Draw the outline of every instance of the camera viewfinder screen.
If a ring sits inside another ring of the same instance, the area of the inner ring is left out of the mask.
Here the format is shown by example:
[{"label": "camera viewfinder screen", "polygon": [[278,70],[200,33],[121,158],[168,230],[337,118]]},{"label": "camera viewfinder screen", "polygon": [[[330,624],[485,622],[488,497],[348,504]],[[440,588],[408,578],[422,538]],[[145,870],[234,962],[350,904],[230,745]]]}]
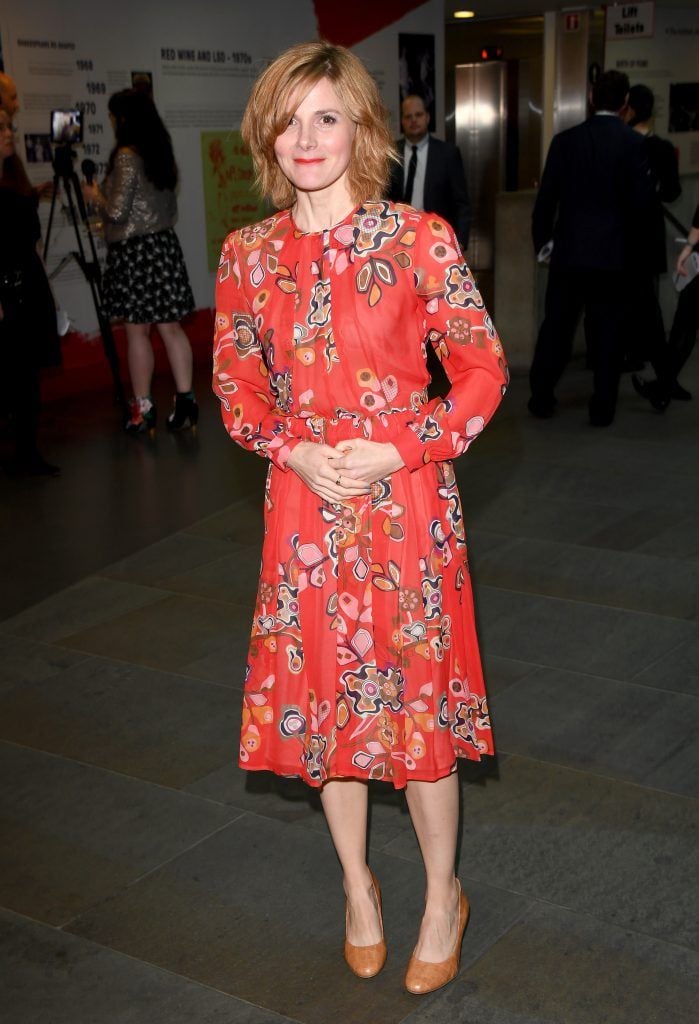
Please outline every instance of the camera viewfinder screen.
[{"label": "camera viewfinder screen", "polygon": [[77,144],[82,142],[83,134],[83,112],[75,108],[69,110],[52,110],[51,115],[51,141],[55,144]]}]

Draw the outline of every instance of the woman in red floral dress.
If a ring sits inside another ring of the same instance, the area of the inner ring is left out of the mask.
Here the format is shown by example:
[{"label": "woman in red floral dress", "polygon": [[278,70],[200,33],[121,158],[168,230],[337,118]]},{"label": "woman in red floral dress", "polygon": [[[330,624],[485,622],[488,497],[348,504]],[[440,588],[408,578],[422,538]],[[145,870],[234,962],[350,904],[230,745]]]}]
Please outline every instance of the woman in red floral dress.
[{"label": "woman in red floral dress", "polygon": [[[479,434],[504,395],[507,373],[500,342],[450,227],[439,218],[381,200],[392,156],[387,120],[375,84],[359,60],[343,48],[309,42],[286,51],[263,73],[253,90],[242,126],[263,190],[281,211],[269,219],[231,234],[224,244],[218,276],[214,382],[227,432],[236,442],[269,460],[262,565],[245,682],[240,765],[300,778],[321,790],[321,800],[344,873],[347,908],[345,958],[361,978],[379,973],[386,956],[378,885],[366,863],[367,781],[382,779],[405,791],[425,863],[427,882],[425,914],[405,981],[409,992],[430,992],[455,977],[469,904],[454,876],[458,817],[457,756],[477,760],[494,750],[476,637],[462,514],[452,462]],[[452,383],[448,397],[427,401],[426,345],[433,346]]]}]

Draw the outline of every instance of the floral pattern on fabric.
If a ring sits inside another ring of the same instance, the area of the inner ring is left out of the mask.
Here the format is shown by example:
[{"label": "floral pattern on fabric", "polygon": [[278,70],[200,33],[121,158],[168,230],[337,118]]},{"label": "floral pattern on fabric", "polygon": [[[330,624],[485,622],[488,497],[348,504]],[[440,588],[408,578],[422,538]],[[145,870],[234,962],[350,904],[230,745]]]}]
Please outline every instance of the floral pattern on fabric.
[{"label": "floral pattern on fabric", "polygon": [[[363,205],[333,229],[315,234],[298,231],[288,210],[229,236],[223,247],[217,285],[214,385],[228,434],[238,443],[270,460],[265,499],[265,541],[245,680],[240,757],[242,767],[300,777],[315,787],[336,776],[384,780],[402,788],[411,779],[435,780],[454,771],[456,756],[477,760],[494,749],[475,629],[463,518],[451,459],[464,452],[481,432],[503,396],[508,377],[501,344],[450,228],[440,218],[382,201]],[[334,506],[317,497],[285,463],[300,440],[333,445],[358,437],[395,443],[406,467],[373,485],[370,494]],[[453,385],[448,396],[427,401],[426,345],[432,345]]]}]

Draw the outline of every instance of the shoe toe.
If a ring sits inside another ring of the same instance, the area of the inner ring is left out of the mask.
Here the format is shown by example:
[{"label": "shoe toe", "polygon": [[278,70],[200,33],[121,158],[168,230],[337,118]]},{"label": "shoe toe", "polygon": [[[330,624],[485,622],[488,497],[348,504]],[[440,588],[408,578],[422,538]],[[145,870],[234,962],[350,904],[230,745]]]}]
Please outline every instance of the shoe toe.
[{"label": "shoe toe", "polygon": [[370,946],[355,946],[345,941],[344,957],[352,972],[358,977],[366,979],[373,977],[381,971],[386,961],[387,953],[385,942],[381,942]]},{"label": "shoe toe", "polygon": [[458,959],[455,955],[440,963],[432,963],[421,961],[412,957],[409,963],[405,978],[405,989],[412,994],[421,995],[433,992],[447,984],[455,978],[458,972]]}]

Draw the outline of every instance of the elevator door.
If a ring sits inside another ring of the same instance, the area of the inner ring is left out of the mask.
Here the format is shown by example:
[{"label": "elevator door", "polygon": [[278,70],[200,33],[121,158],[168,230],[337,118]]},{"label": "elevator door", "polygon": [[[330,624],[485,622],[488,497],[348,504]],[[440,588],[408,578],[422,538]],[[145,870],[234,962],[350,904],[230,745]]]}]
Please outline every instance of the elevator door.
[{"label": "elevator door", "polygon": [[457,65],[455,69],[455,141],[462,154],[472,209],[472,223],[468,251],[469,265],[476,270],[492,270],[495,222],[495,196],[504,186],[505,133],[506,65],[500,61]]}]

